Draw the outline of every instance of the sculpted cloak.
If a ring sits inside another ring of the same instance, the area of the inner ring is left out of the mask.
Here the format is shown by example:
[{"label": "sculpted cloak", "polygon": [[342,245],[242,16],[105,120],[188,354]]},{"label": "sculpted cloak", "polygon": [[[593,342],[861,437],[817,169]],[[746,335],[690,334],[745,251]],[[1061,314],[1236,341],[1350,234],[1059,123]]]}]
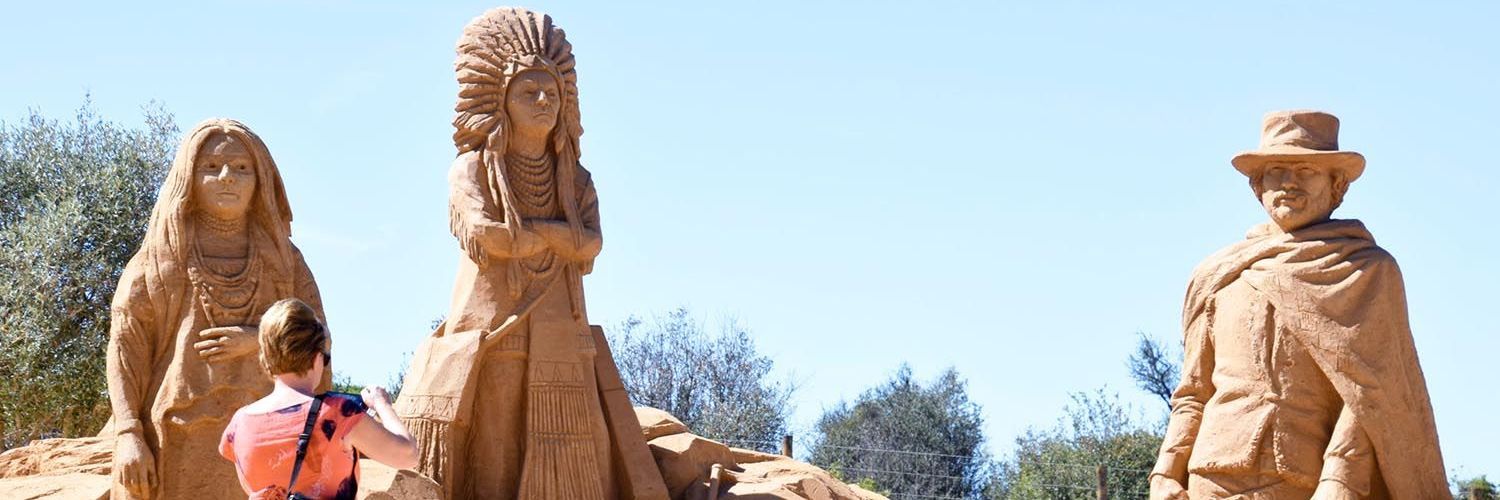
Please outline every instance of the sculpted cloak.
[{"label": "sculpted cloak", "polygon": [[[322,306],[317,286],[298,249],[289,241],[291,213],[279,172],[262,140],[238,121],[215,118],[196,125],[180,148],[152,211],[145,241],[124,269],[112,301],[107,367],[113,417],[112,436],[141,433],[155,458],[156,488],[145,498],[245,498],[232,465],[216,452],[219,438],[235,410],[268,394],[273,384],[254,354],[211,362],[205,361],[193,346],[203,329],[227,326],[257,326],[261,315],[275,301],[293,296],[309,304],[322,317]],[[240,272],[220,273],[196,250],[193,192],[198,151],[210,137],[220,132],[236,139],[254,158],[258,182],[246,218],[250,253]],[[112,486],[112,499],[138,498],[119,483]]]},{"label": "sculpted cloak", "polygon": [[[1331,220],[1288,233],[1273,232],[1267,224],[1252,230],[1245,241],[1229,246],[1209,257],[1195,269],[1186,296],[1182,322],[1188,338],[1202,338],[1211,326],[1209,304],[1214,294],[1237,280],[1245,280],[1275,305],[1276,320],[1305,347],[1365,432],[1373,446],[1385,485],[1392,498],[1446,498],[1448,491],[1431,405],[1409,326],[1402,275],[1393,257],[1374,243],[1373,237],[1358,220]],[[1176,405],[1168,436],[1196,430],[1198,409]]]}]

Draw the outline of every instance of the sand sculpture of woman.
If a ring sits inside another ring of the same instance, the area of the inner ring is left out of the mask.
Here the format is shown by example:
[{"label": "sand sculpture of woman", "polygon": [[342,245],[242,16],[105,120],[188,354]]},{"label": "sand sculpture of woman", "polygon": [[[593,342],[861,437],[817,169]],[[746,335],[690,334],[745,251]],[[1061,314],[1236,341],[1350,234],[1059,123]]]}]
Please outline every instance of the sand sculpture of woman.
[{"label": "sand sculpture of woman", "polygon": [[463,251],[448,320],[419,349],[396,407],[423,450],[421,471],[442,483],[448,498],[612,499],[620,492],[611,475],[621,474],[612,461],[611,443],[595,377],[595,346],[585,314],[581,277],[590,271],[601,244],[596,194],[588,172],[579,164],[579,111],[572,48],[548,16],[521,9],[499,7],[469,22],[458,43],[456,69],[460,87],[454,138],[459,153],[450,170],[450,223]]},{"label": "sand sculpture of woman", "polygon": [[267,394],[273,385],[258,361],[257,324],[264,310],[281,298],[296,297],[323,313],[317,287],[297,248],[289,241],[291,213],[280,175],[262,140],[237,120],[210,119],[196,126],[181,145],[154,206],[142,246],[124,270],[113,300],[107,367],[115,438],[112,497],[117,499],[244,498],[232,465],[218,457],[217,442],[234,410]]}]

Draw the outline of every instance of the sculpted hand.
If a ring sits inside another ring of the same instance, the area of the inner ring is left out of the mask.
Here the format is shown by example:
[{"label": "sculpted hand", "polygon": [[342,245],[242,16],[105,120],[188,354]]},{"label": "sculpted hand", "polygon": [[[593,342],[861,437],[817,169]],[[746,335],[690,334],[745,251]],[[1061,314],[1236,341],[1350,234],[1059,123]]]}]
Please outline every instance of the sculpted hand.
[{"label": "sculpted hand", "polygon": [[547,241],[534,231],[522,228],[515,233],[514,240],[514,251],[517,257],[528,257],[540,253],[548,248]]},{"label": "sculpted hand", "polygon": [[1358,500],[1360,496],[1351,491],[1346,485],[1339,481],[1325,480],[1320,482],[1311,499],[1314,500]]},{"label": "sculpted hand", "polygon": [[258,328],[241,326],[206,328],[198,333],[199,341],[194,344],[194,348],[202,358],[210,362],[217,362],[236,358],[259,351],[258,335]]},{"label": "sculpted hand", "polygon": [[545,243],[549,247],[560,255],[569,256],[576,253],[576,243],[573,236],[571,227],[565,222],[552,220],[531,220],[532,227]]},{"label": "sculpted hand", "polygon": [[1179,481],[1160,475],[1152,475],[1150,479],[1150,493],[1149,498],[1152,500],[1189,500],[1189,497]]},{"label": "sculpted hand", "polygon": [[[498,227],[483,230],[480,239],[481,244],[487,254],[494,258],[503,259],[532,256],[547,248],[547,242],[534,232],[523,228],[506,229]],[[500,235],[509,236],[501,240]]]},{"label": "sculpted hand", "polygon": [[143,497],[147,496],[156,484],[156,467],[153,455],[141,434],[133,432],[118,436],[115,441],[112,471],[113,480]]}]

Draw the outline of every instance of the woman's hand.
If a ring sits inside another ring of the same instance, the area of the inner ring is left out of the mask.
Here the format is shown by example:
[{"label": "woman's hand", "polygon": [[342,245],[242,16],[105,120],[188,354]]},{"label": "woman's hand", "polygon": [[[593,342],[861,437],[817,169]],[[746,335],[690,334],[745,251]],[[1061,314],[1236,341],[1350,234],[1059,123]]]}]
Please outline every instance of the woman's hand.
[{"label": "woman's hand", "polygon": [[204,329],[198,333],[199,341],[194,343],[194,347],[202,358],[212,363],[236,358],[259,351],[258,334],[258,327],[235,326]]},{"label": "woman's hand", "polygon": [[383,387],[377,386],[364,387],[361,391],[361,397],[367,407],[376,410],[377,415],[382,414],[381,409],[391,409],[392,407],[389,395]]},{"label": "woman's hand", "polygon": [[399,469],[408,469],[416,467],[419,461],[417,444],[406,430],[403,423],[393,409],[384,387],[365,387],[361,392],[362,399],[377,415],[377,419],[363,419],[350,430],[346,438],[349,444],[371,458],[383,463]]},{"label": "woman's hand", "polygon": [[139,432],[129,432],[116,437],[113,458],[112,474],[114,482],[143,497],[149,496],[156,483],[156,466],[152,452]]}]

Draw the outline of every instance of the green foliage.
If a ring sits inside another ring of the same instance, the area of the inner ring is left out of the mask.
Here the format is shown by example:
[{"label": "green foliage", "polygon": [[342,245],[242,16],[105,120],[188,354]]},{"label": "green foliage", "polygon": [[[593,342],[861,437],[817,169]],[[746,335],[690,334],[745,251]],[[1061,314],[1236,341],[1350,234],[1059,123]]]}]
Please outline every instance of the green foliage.
[{"label": "green foliage", "polygon": [[1107,466],[1109,489],[1117,498],[1134,497],[1148,491],[1148,475],[1155,462],[1162,439],[1161,434],[1132,418],[1126,406],[1121,403],[1117,394],[1107,393],[1101,389],[1093,394],[1077,393],[1072,395],[1072,401],[1065,409],[1065,416],[1050,430],[1031,429],[1017,439],[1014,455],[996,463],[991,481],[985,492],[988,498],[1026,498],[1095,499],[1098,465]]},{"label": "green foliage", "polygon": [[878,493],[888,497],[892,494],[890,491],[882,489],[879,486],[872,478],[864,477],[853,483],[868,491]]},{"label": "green foliage", "polygon": [[20,123],[0,124],[0,277],[0,383],[0,420],[5,448],[43,437],[84,435],[97,432],[109,415],[104,352],[108,339],[109,305],[121,271],[141,242],[156,192],[169,168],[178,131],[171,115],[158,106],[146,107],[144,127],[128,127],[101,119],[86,101],[72,122],[49,120],[34,111]]},{"label": "green foliage", "polygon": [[337,372],[332,376],[332,385],[331,390],[335,392],[341,392],[354,394],[358,394],[364,389],[364,385],[355,383],[350,376],[345,373]]},{"label": "green foliage", "polygon": [[1480,476],[1468,479],[1459,479],[1455,477],[1451,479],[1456,489],[1454,495],[1456,500],[1493,500],[1500,499],[1500,489],[1495,484],[1488,481],[1485,475]]},{"label": "green foliage", "polygon": [[771,379],[773,360],[758,353],[748,330],[733,321],[726,323],[717,335],[707,333],[702,324],[694,320],[687,309],[680,308],[654,318],[649,324],[636,317],[630,318],[609,333],[608,341],[627,391],[635,405],[654,407],[671,413],[696,433],[739,447],[774,452],[786,431],[793,385]]},{"label": "green foliage", "polygon": [[904,364],[889,381],[866,391],[852,403],[843,402],[824,413],[816,424],[817,438],[811,450],[811,461],[871,490],[936,496],[969,497],[981,491],[988,456],[983,450],[982,418],[979,405],[968,399],[965,383],[955,369],[948,369],[926,386],[914,381],[910,368]]}]

